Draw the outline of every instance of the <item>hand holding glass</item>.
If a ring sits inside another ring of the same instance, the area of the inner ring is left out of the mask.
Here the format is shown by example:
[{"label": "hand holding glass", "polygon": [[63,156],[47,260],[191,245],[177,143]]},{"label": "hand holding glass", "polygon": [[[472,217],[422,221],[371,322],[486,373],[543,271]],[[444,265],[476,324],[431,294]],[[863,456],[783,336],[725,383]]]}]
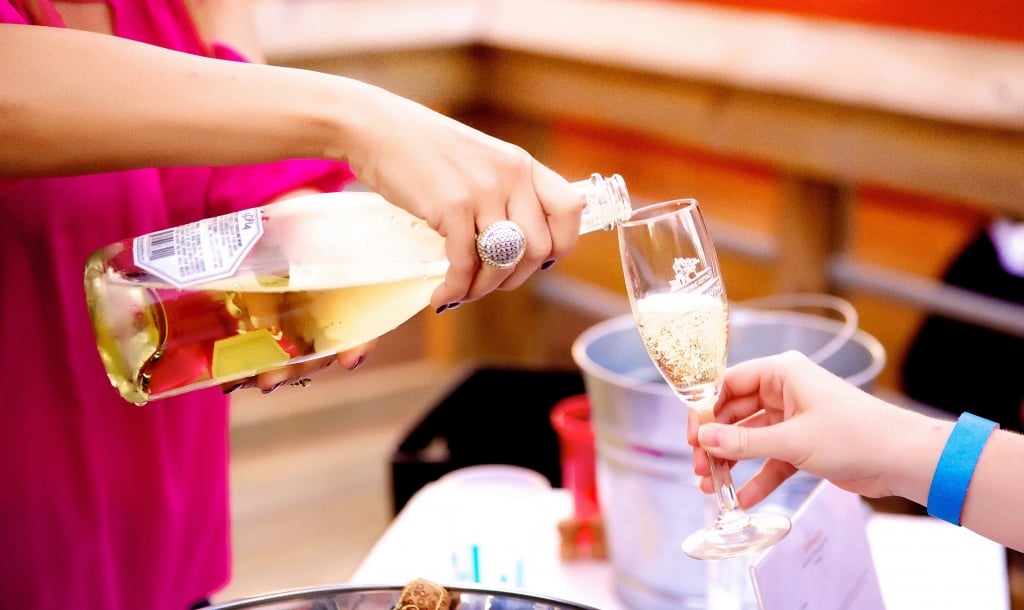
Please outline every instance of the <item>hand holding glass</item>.
[{"label": "hand holding glass", "polygon": [[[631,307],[647,352],[674,392],[688,408],[696,410],[702,423],[714,420],[714,408],[722,386],[727,357],[728,337],[728,302],[715,251],[696,200],[682,199],[654,204],[638,209],[618,229],[619,245]],[[697,559],[723,559],[766,548],[785,537],[790,529],[790,522],[785,516],[773,514],[748,514],[739,507],[729,468],[723,461],[711,459],[711,470],[719,514],[712,525],[689,536],[681,546],[686,554]]]}]

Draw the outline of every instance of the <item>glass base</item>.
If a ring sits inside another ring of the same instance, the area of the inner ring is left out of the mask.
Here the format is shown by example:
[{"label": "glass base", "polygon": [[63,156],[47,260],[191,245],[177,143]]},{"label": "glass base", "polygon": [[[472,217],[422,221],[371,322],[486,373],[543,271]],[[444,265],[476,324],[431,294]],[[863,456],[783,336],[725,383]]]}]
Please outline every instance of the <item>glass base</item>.
[{"label": "glass base", "polygon": [[786,516],[769,513],[747,515],[746,524],[741,527],[725,529],[720,526],[712,526],[698,531],[688,537],[682,544],[682,551],[691,558],[703,560],[715,560],[726,559],[768,548],[784,538],[791,529],[791,521]]}]

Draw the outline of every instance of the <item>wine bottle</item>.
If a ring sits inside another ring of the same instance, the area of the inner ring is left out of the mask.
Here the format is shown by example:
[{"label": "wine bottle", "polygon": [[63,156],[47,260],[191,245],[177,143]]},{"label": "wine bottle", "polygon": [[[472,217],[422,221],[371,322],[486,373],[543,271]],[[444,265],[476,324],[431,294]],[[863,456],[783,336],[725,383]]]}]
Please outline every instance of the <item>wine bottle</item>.
[{"label": "wine bottle", "polygon": [[[297,197],[124,240],[102,247],[89,256],[85,269],[87,303],[99,353],[111,383],[128,402],[140,404],[198,389],[236,381],[273,369],[341,352],[389,332],[426,307],[435,288],[442,282],[448,267],[443,237],[419,219],[373,192],[346,191]],[[612,228],[632,213],[622,177],[596,175],[572,185],[585,201],[579,233]]]}]

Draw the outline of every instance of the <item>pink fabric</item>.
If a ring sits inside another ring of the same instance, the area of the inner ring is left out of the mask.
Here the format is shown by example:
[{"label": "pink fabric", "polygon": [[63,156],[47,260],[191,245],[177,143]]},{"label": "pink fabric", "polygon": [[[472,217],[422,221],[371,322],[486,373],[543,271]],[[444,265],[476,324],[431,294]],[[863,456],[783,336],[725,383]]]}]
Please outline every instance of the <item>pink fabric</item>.
[{"label": "pink fabric", "polygon": [[[314,161],[295,161],[248,167],[151,169],[50,179],[7,180],[0,183],[0,263],[3,271],[0,304],[0,368],[5,376],[0,411],[0,608],[43,610],[183,610],[221,588],[229,579],[228,430],[227,398],[215,388],[136,407],[122,400],[106,379],[89,324],[83,288],[84,261],[90,252],[113,241],[235,209],[254,206],[302,185],[334,191],[353,178],[344,165]],[[180,0],[110,0],[117,34],[194,53],[205,53]],[[0,0],[0,22],[22,23],[33,17],[19,1]],[[228,48],[214,49],[221,57],[238,58]]]}]

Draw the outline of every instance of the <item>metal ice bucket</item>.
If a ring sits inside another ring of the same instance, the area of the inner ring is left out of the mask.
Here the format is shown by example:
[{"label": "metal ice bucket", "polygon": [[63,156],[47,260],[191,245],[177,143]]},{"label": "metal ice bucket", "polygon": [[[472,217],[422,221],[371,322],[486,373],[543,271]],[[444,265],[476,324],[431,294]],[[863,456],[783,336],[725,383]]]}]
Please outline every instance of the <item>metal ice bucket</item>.
[{"label": "metal ice bucket", "polygon": [[[330,587],[303,589],[268,594],[213,606],[211,610],[393,610],[401,595],[403,586],[378,586],[342,585]],[[470,587],[446,587],[452,599],[450,607],[459,610],[597,610],[594,608],[566,601],[521,593]]]},{"label": "metal ice bucket", "polygon": [[[604,321],[584,331],[573,344],[573,358],[580,368],[591,404],[591,419],[596,438],[597,482],[617,593],[624,603],[634,610],[704,609],[706,585],[705,562],[689,559],[680,549],[681,540],[713,518],[713,501],[696,488],[690,451],[685,441],[687,411],[665,383],[647,355],[631,314]],[[857,328],[857,314],[849,303],[829,295],[784,295],[770,299],[730,304],[730,364],[791,349],[800,350],[836,374],[865,389],[870,389],[885,363],[885,350],[875,338]],[[791,514],[819,480],[798,473],[757,508]],[[738,486],[759,466],[756,462],[741,462],[733,471]],[[824,309],[840,313],[843,320],[821,314]]]}]

